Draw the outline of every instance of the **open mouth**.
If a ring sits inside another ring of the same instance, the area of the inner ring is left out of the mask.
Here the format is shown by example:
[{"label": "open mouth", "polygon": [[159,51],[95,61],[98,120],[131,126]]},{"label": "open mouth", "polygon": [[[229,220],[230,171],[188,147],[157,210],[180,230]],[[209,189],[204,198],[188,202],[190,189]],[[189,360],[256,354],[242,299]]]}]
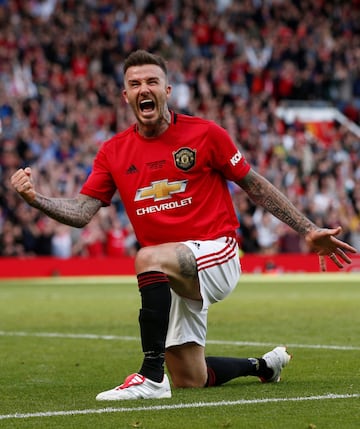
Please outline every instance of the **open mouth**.
[{"label": "open mouth", "polygon": [[142,112],[149,112],[155,109],[155,103],[150,99],[145,99],[147,100],[142,100],[139,105]]}]

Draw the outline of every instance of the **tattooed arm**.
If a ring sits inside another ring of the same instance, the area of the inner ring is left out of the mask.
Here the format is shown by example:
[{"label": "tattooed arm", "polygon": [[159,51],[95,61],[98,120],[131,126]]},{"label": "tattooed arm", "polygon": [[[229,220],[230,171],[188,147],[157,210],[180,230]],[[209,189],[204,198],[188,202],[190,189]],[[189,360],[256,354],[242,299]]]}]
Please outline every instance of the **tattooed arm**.
[{"label": "tattooed arm", "polygon": [[75,227],[81,228],[87,224],[101,207],[102,205],[101,201],[84,195],[80,195],[74,199],[56,198],[49,198],[37,193],[33,184],[31,174],[31,170],[28,166],[27,168],[18,170],[11,178],[11,184],[23,199],[31,206],[38,209],[50,217],[62,223]]},{"label": "tattooed arm", "polygon": [[35,198],[31,204],[33,207],[37,208],[50,217],[60,222],[71,226],[80,228],[89,223],[92,218],[101,207],[102,205],[101,201],[84,195],[80,195],[76,198],[71,199],[57,198],[51,198],[45,197],[37,193]]},{"label": "tattooed arm", "polygon": [[331,229],[321,228],[316,225],[296,208],[283,193],[282,193],[266,179],[251,169],[249,173],[241,180],[236,183],[249,194],[248,195],[257,205],[261,206],[280,220],[288,225],[302,236],[304,237],[307,244],[311,250],[319,254],[320,256],[325,255],[331,256],[332,260],[338,267],[342,268],[344,264],[337,258],[339,257],[347,263],[351,263],[351,261],[344,251],[356,253],[356,249],[348,244],[334,237],[339,234],[342,230],[341,226]]},{"label": "tattooed arm", "polygon": [[249,174],[243,179],[236,183],[245,190],[254,203],[264,208],[280,220],[288,225],[302,236],[304,236],[311,231],[319,228],[302,214],[287,198],[284,194],[283,194],[265,178],[257,173],[253,170],[250,170]]}]

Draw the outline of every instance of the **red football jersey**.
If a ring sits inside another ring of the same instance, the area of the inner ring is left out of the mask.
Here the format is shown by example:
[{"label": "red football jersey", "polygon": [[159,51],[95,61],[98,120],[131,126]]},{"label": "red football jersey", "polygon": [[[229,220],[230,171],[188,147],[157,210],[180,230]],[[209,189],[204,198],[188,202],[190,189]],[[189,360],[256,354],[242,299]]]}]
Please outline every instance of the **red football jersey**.
[{"label": "red football jersey", "polygon": [[225,130],[211,121],[180,114],[172,114],[172,121],[168,129],[160,136],[153,138],[144,138],[139,134],[135,125],[119,133],[103,144],[95,158],[92,171],[82,189],[81,193],[102,201],[104,205],[109,205],[116,190],[118,190],[141,247],[170,242],[213,239],[223,236],[235,236],[235,232],[239,225],[228,188],[227,180],[235,181],[244,177],[248,172],[250,167]]}]

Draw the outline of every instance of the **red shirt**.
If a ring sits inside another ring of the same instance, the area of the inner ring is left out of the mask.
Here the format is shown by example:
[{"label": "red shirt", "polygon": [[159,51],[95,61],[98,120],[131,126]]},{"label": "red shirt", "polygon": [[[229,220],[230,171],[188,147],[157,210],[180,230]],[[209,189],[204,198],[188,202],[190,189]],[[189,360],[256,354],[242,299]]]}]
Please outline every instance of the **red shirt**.
[{"label": "red shirt", "polygon": [[138,240],[142,246],[181,241],[214,239],[223,236],[235,236],[235,231],[239,226],[226,180],[237,181],[245,176],[251,168],[224,129],[210,121],[180,114],[173,114],[171,123],[168,129],[158,137],[149,139],[138,134],[136,126],[132,126],[123,132],[119,133],[103,144],[95,158],[92,171],[82,189],[81,193],[100,200],[106,205],[110,205],[113,194],[118,190]]}]

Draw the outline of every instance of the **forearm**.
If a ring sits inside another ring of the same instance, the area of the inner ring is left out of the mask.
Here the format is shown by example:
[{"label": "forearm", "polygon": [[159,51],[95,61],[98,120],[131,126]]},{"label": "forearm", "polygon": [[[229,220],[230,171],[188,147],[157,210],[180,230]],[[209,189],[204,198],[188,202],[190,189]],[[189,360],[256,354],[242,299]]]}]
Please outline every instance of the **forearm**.
[{"label": "forearm", "polygon": [[31,206],[38,209],[50,217],[61,223],[80,228],[89,223],[92,218],[102,205],[101,201],[88,197],[82,195],[76,198],[71,199],[55,198],[49,198],[37,193],[34,200],[31,202]]},{"label": "forearm", "polygon": [[286,224],[302,236],[304,236],[311,231],[319,228],[304,215],[289,201],[287,197],[283,194],[267,180],[252,170],[251,170],[247,176],[242,180],[238,182],[238,185],[242,187],[247,193],[254,203],[262,207]]}]

